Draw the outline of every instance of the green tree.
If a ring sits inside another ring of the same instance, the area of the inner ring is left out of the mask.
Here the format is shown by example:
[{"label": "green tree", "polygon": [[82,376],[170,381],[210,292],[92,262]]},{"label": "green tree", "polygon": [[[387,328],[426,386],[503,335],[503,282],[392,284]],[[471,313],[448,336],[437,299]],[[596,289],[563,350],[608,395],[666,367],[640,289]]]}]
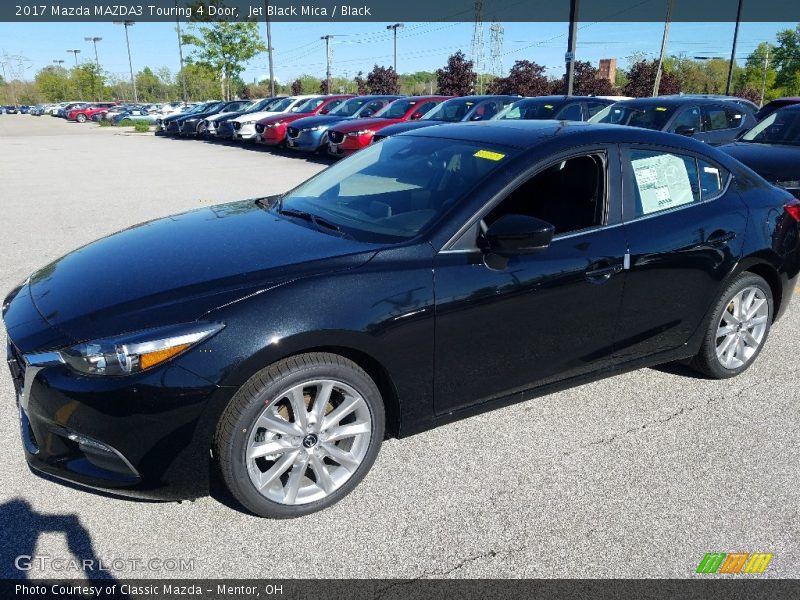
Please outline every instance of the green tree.
[{"label": "green tree", "polygon": [[35,73],[34,82],[38,88],[39,92],[46,101],[51,102],[59,102],[67,100],[75,96],[68,71],[62,67],[58,66],[48,66]]},{"label": "green tree", "polygon": [[71,71],[70,78],[73,87],[80,95],[84,100],[101,100],[105,87],[105,76],[98,66],[93,62],[87,62],[75,67]]},{"label": "green tree", "polygon": [[794,29],[783,30],[777,34],[777,45],[774,50],[774,58],[773,63],[777,71],[775,84],[780,90],[780,94],[785,96],[800,95],[800,24]]},{"label": "green tree", "polygon": [[234,94],[236,80],[244,70],[247,63],[258,54],[267,50],[265,45],[260,38],[256,22],[214,22],[210,23],[192,23],[188,33],[182,35],[183,43],[194,48],[188,59],[195,63],[207,65],[218,77],[221,92],[224,99],[230,99]]},{"label": "green tree", "polygon": [[757,47],[747,58],[744,68],[739,70],[736,79],[736,90],[755,90],[759,93],[754,101],[758,102],[761,100],[760,96],[763,84],[765,101],[772,100],[778,96],[776,85],[777,71],[771,59],[774,55],[775,47],[768,42],[762,42]]},{"label": "green tree", "polygon": [[220,85],[213,69],[208,64],[187,64],[178,77],[184,76],[186,79],[188,98],[192,100],[207,100],[218,98],[220,93]]}]

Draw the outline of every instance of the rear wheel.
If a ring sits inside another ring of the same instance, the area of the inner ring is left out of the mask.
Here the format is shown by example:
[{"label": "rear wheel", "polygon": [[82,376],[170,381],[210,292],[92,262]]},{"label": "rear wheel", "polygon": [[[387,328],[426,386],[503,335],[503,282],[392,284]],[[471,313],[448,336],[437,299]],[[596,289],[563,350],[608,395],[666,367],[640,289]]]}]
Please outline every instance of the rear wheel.
[{"label": "rear wheel", "polygon": [[356,364],[340,356],[326,353],[311,353],[287,358],[257,373],[236,394],[224,412],[217,427],[215,446],[221,472],[227,488],[246,508],[261,516],[275,518],[292,518],[318,511],[337,502],[353,489],[368,472],[378,453],[384,434],[384,410],[380,393],[371,378]]},{"label": "rear wheel", "polygon": [[762,277],[748,271],[739,275],[726,289],[715,308],[699,353],[690,363],[693,367],[710,377],[720,379],[736,376],[749,368],[761,351],[768,336],[773,318],[773,297],[770,287]]}]

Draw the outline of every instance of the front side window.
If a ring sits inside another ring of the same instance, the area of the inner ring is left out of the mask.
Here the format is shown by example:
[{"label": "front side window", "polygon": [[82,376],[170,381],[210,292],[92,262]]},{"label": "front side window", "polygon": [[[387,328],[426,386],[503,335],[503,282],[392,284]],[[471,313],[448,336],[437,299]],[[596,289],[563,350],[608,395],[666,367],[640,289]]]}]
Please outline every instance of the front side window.
[{"label": "front side window", "polygon": [[685,109],[677,115],[670,129],[671,132],[689,132],[687,131],[697,132],[701,131],[701,117],[699,108],[695,107],[692,107]]},{"label": "front side window", "polygon": [[741,125],[743,116],[742,113],[730,108],[718,106],[703,107],[703,117],[704,127],[706,131],[714,131],[737,128]]},{"label": "front side window", "polygon": [[575,121],[582,121],[583,119],[581,105],[578,103],[573,103],[563,108],[559,113],[557,118],[560,120]]},{"label": "front side window", "polygon": [[556,235],[578,231],[603,224],[606,213],[605,157],[599,154],[592,154],[563,160],[546,168],[529,179],[513,191],[483,219],[488,227],[500,217],[510,214],[519,214],[537,218],[554,225]]},{"label": "front side window", "polygon": [[285,195],[277,209],[288,215],[314,215],[322,218],[359,240],[376,242],[399,241],[413,237],[456,204],[477,184],[511,159],[516,150],[474,143],[423,137],[402,136],[388,138],[379,144],[369,146],[352,157],[334,165]]}]

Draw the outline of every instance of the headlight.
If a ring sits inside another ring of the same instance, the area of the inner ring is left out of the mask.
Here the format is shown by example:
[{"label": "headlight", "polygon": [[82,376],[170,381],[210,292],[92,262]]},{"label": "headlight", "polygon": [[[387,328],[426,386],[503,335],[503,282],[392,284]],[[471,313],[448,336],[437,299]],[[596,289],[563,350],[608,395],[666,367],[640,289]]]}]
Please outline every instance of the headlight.
[{"label": "headlight", "polygon": [[326,128],[326,127],[322,125],[319,125],[308,128],[302,130],[305,131],[316,131],[321,130]]},{"label": "headlight", "polygon": [[83,374],[113,376],[127,375],[147,369],[162,363],[215,334],[223,328],[223,324],[205,322],[164,327],[82,343],[59,351],[60,358],[73,369]]},{"label": "headlight", "polygon": [[353,137],[362,136],[360,135],[374,134],[374,131],[370,129],[363,129],[365,130],[361,130],[353,132],[350,132],[346,135]]}]

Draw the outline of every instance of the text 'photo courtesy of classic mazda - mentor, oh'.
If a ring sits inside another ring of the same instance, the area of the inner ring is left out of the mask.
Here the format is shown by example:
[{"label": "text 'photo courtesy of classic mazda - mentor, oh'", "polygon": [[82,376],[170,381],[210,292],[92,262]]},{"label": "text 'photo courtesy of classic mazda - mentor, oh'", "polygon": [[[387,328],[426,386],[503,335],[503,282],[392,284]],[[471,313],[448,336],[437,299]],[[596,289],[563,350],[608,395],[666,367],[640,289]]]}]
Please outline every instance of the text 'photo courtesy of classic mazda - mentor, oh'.
[{"label": "text 'photo courtesy of classic mazda - mentor, oh'", "polygon": [[283,195],[208,207],[138,225],[84,246],[33,273],[7,296],[1,309],[8,334],[8,360],[16,387],[25,457],[35,472],[118,493],[157,499],[199,498],[218,477],[245,508],[265,517],[296,517],[328,507],[343,498],[366,476],[385,437],[405,437],[451,421],[634,368],[684,359],[707,378],[731,378],[751,366],[789,303],[800,267],[800,202],[727,155],[692,138],[640,128],[561,121],[500,120],[422,128],[372,144]]}]

